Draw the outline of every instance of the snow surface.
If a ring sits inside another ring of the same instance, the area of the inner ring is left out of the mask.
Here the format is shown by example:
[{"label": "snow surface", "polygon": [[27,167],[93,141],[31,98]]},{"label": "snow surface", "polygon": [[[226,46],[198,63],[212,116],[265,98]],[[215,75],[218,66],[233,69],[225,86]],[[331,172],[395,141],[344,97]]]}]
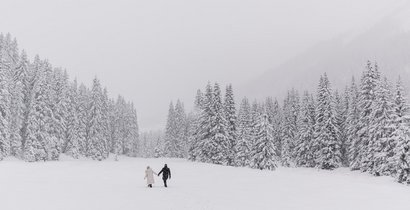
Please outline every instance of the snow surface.
[{"label": "snow surface", "polygon": [[[88,160],[71,160],[67,158],[59,162],[28,163],[11,159],[0,162],[0,209],[5,210],[17,209],[22,210],[65,210],[82,209],[86,210],[171,209],[179,210],[184,209],[281,209],[347,210],[410,209],[410,187],[395,183],[393,179],[388,177],[373,177],[364,173],[352,172],[347,169],[340,169],[333,171],[323,171],[314,169],[296,168],[280,168],[273,172],[196,163],[178,159],[137,159],[121,157],[119,162],[111,160],[100,162]],[[157,173],[161,168],[167,162],[172,171],[172,178],[169,182],[169,188],[163,188],[161,180],[157,178],[154,188],[150,189],[145,186],[144,175],[145,168],[149,164]]]}]

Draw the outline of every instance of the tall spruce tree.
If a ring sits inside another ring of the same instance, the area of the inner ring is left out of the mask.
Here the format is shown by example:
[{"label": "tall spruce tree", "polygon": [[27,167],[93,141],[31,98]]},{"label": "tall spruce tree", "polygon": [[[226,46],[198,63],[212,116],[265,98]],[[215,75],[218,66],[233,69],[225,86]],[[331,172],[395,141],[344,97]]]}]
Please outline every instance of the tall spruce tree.
[{"label": "tall spruce tree", "polygon": [[314,167],[315,165],[313,152],[311,148],[312,146],[312,141],[314,140],[315,122],[315,109],[314,102],[311,96],[308,92],[305,92],[302,99],[300,111],[297,123],[298,123],[298,136],[297,143],[295,147],[295,162],[297,166]]},{"label": "tall spruce tree", "polygon": [[389,83],[385,77],[376,88],[375,100],[372,104],[372,111],[370,116],[369,137],[369,141],[367,149],[365,152],[365,160],[366,168],[373,174],[378,176],[381,175],[392,175],[393,167],[389,161],[394,155],[394,151],[395,143],[392,137],[393,133],[397,128],[396,120],[397,118],[393,96],[390,90]]},{"label": "tall spruce tree", "polygon": [[[199,155],[201,150],[200,145],[200,136],[201,132],[200,119],[201,113],[203,110],[203,106],[204,96],[201,90],[197,90],[197,94],[195,98],[194,105],[194,109],[192,114],[191,115],[192,119],[191,120],[189,132],[188,143],[188,159],[192,161],[193,161],[197,160],[197,156]],[[157,149],[160,150],[160,148]]]},{"label": "tall spruce tree", "polygon": [[360,140],[358,136],[358,132],[359,128],[358,129],[359,115],[360,114],[359,107],[359,91],[355,82],[355,78],[352,78],[351,85],[349,89],[349,107],[346,120],[347,126],[346,125],[347,135],[347,143],[348,150],[347,148],[349,166],[353,169],[357,169],[357,158],[359,154],[360,150]]},{"label": "tall spruce tree", "polygon": [[334,100],[331,89],[329,81],[326,74],[323,75],[325,76],[321,77],[318,89],[316,114],[315,139],[313,143],[313,147],[315,156],[315,163],[316,167],[323,169],[332,169],[340,167],[342,159],[341,154],[341,142],[338,141],[338,129],[336,125],[335,107]]},{"label": "tall spruce tree", "polygon": [[230,142],[228,134],[227,124],[228,124],[224,114],[224,107],[223,107],[221,91],[218,83],[215,83],[214,87],[212,100],[211,109],[213,113],[211,120],[211,128],[210,130],[211,134],[209,144],[210,159],[212,163],[216,164],[227,165],[229,161],[228,159],[229,157]]},{"label": "tall spruce tree", "polygon": [[250,104],[247,98],[243,98],[241,102],[240,107],[238,112],[237,129],[237,135],[236,135],[238,139],[234,149],[236,155],[235,156],[235,165],[243,167],[251,165],[250,164],[250,155],[251,139],[251,109]]},{"label": "tall spruce tree", "polygon": [[275,144],[273,141],[272,130],[272,126],[269,121],[267,114],[263,114],[258,117],[257,123],[255,129],[256,129],[254,143],[252,150],[252,167],[258,169],[262,170],[266,169],[268,170],[272,170],[276,169],[277,165],[277,160]]},{"label": "tall spruce tree", "polygon": [[368,171],[370,166],[369,165],[369,160],[366,156],[368,155],[369,151],[370,130],[371,120],[371,116],[373,105],[372,105],[376,99],[376,89],[380,82],[380,76],[377,65],[372,66],[374,65],[369,61],[366,66],[366,68],[362,76],[359,93],[359,99],[358,104],[360,113],[359,114],[359,120],[357,124],[357,142],[354,144],[357,145],[357,154],[356,158],[352,160],[351,167],[354,171],[355,170],[359,169],[363,171]]},{"label": "tall spruce tree", "polygon": [[228,154],[229,152],[228,161],[228,165],[234,165],[233,162],[234,162],[235,154],[234,148],[236,144],[237,137],[236,134],[237,134],[236,127],[237,116],[235,104],[234,95],[232,85],[229,85],[226,87],[226,91],[224,105],[225,117],[227,121],[227,130],[229,142]]},{"label": "tall spruce tree", "polygon": [[174,121],[175,119],[175,125],[174,130],[175,128],[175,136],[173,145],[175,154],[173,155],[176,157],[181,158],[186,157],[186,152],[185,150],[187,142],[187,117],[185,111],[185,109],[183,103],[179,100],[178,99],[175,108],[175,116]]},{"label": "tall spruce tree", "polygon": [[392,173],[396,176],[396,180],[400,183],[410,184],[410,140],[409,117],[409,106],[406,100],[404,90],[402,86],[400,77],[396,85],[395,94],[395,104],[397,119],[396,117],[397,129],[393,133],[392,137],[395,144],[394,152],[393,150],[394,156],[388,162],[393,166]]},{"label": "tall spruce tree", "polygon": [[294,160],[295,146],[297,139],[297,120],[299,113],[299,96],[298,92],[293,88],[288,94],[284,102],[283,111],[283,123],[281,153],[282,166],[294,166],[295,164]]},{"label": "tall spruce tree", "polygon": [[85,139],[80,138],[79,123],[79,119],[77,110],[78,104],[78,90],[76,79],[71,85],[67,93],[68,97],[67,111],[66,118],[66,122],[64,125],[64,141],[65,143],[63,147],[63,152],[75,158],[79,158],[80,154],[80,142]]},{"label": "tall spruce tree", "polygon": [[171,102],[169,106],[167,121],[166,125],[165,136],[165,149],[164,151],[166,156],[169,157],[175,157],[175,152],[176,154],[175,147],[175,143],[176,139],[175,138],[176,136],[175,131],[176,133],[175,116],[175,109],[173,103]]},{"label": "tall spruce tree", "polygon": [[93,82],[91,93],[90,107],[90,111],[88,127],[88,132],[89,144],[87,150],[87,155],[93,159],[101,161],[106,158],[105,143],[106,139],[105,138],[104,132],[105,126],[104,128],[103,97],[103,91],[99,81],[96,77]]}]

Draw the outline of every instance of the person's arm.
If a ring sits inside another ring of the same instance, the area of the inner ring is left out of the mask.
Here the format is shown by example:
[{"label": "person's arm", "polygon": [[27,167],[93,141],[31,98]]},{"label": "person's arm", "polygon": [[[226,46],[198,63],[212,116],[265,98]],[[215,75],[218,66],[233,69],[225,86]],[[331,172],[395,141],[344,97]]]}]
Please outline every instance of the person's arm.
[{"label": "person's arm", "polygon": [[171,179],[171,170],[169,168],[169,179]]},{"label": "person's arm", "polygon": [[144,181],[147,177],[147,172],[145,172]]},{"label": "person's arm", "polygon": [[163,168],[158,174],[159,177],[162,172],[163,174]]}]

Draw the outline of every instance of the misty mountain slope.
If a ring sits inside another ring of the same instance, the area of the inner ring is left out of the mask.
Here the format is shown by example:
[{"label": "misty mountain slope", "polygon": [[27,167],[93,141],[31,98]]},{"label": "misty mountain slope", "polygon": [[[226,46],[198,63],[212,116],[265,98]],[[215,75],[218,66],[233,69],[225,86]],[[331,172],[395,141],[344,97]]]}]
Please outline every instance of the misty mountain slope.
[{"label": "misty mountain slope", "polygon": [[396,81],[400,74],[408,89],[410,81],[410,7],[406,7],[398,12],[385,18],[361,33],[352,36],[348,34],[339,37],[319,44],[279,66],[268,71],[261,77],[239,88],[240,95],[252,96],[259,98],[269,96],[273,96],[281,98],[285,95],[287,90],[293,87],[299,90],[316,90],[320,75],[326,72],[328,75],[334,87],[343,88],[350,83],[353,74],[358,81],[368,59],[377,62],[383,74],[387,76],[390,80]]}]

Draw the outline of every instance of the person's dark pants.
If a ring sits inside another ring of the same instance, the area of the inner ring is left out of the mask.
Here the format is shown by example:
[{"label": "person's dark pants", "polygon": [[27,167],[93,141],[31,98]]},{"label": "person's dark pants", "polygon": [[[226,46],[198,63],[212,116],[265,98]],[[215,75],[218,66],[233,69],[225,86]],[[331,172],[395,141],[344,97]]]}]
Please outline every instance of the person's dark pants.
[{"label": "person's dark pants", "polygon": [[167,187],[167,179],[163,178],[164,186]]}]

